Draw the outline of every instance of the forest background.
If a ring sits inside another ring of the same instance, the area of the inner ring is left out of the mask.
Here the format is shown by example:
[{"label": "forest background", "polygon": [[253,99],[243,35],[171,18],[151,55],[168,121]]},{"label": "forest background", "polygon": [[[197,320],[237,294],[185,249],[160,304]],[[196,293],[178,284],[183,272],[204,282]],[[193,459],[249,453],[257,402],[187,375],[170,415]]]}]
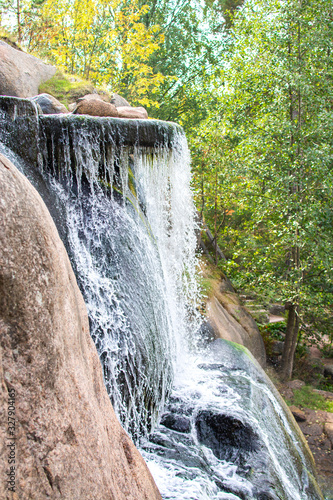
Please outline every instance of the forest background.
[{"label": "forest background", "polygon": [[[198,212],[213,234],[212,257],[223,273],[229,276],[239,290],[260,295],[262,300],[285,304],[287,309],[286,332],[282,362],[283,378],[291,377],[296,346],[303,339],[315,341],[326,335],[332,343],[333,268],[332,141],[333,119],[333,4],[331,0],[72,0],[0,0],[1,28],[11,33],[25,50],[49,61],[68,73],[76,74],[125,97],[132,105],[145,105],[151,117],[178,122],[184,127],[191,148],[193,168],[193,185]],[[218,247],[222,249],[227,259],[219,260]]]}]

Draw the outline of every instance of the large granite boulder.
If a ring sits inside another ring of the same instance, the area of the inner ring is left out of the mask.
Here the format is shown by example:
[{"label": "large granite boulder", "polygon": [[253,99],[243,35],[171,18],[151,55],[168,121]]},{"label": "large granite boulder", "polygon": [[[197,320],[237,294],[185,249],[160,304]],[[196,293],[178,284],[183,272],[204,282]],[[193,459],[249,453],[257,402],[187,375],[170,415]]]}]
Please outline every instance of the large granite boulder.
[{"label": "large granite boulder", "polygon": [[148,118],[148,114],[145,108],[141,107],[123,106],[119,106],[118,108],[117,106],[118,115],[120,118],[141,119],[146,119]]},{"label": "large granite boulder", "polygon": [[5,95],[25,98],[34,96],[38,94],[39,85],[52,77],[56,73],[56,68],[43,62],[39,59],[22,51],[16,49],[4,42],[0,40],[0,95]]},{"label": "large granite boulder", "polygon": [[79,102],[83,100],[100,100],[106,102],[110,102],[110,96],[106,93],[108,92],[101,91],[97,91],[99,92],[84,95],[84,96],[77,99],[77,102]]},{"label": "large granite boulder", "polygon": [[99,117],[116,117],[128,119],[148,119],[148,114],[144,107],[120,106],[116,107],[113,103],[109,103],[104,101],[102,96],[95,94],[89,94],[78,100],[74,109],[72,110],[73,114],[82,114]]},{"label": "large granite boulder", "polygon": [[96,96],[95,98],[89,96],[83,98],[78,101],[74,110],[73,109],[73,114],[81,114],[99,117],[119,117],[118,112],[116,107],[112,104],[106,102],[102,100],[100,96]]},{"label": "large granite boulder", "polygon": [[84,302],[76,282],[68,257],[49,213],[39,195],[24,176],[4,156],[0,155],[0,343],[0,449],[0,499],[22,499],[121,500],[162,499],[140,454],[118,422],[103,384],[101,365],[89,333],[88,319]]},{"label": "large granite boulder", "polygon": [[117,108],[120,107],[129,107],[130,105],[130,103],[125,99],[123,97],[116,93],[113,93],[112,97],[110,102],[116,106]]}]

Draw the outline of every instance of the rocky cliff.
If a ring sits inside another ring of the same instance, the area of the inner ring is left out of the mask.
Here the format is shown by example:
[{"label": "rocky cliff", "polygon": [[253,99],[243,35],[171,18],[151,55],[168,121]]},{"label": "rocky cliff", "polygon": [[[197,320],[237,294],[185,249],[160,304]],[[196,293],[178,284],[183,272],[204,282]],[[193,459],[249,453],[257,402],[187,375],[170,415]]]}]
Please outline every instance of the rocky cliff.
[{"label": "rocky cliff", "polygon": [[0,331],[1,335],[0,376],[1,421],[0,430],[0,497],[10,499],[54,498],[77,499],[152,500],[161,498],[153,480],[141,456],[116,419],[103,382],[101,365],[89,333],[89,325],[85,306],[64,247],[49,213],[38,193],[8,159],[0,154],[0,249]]}]

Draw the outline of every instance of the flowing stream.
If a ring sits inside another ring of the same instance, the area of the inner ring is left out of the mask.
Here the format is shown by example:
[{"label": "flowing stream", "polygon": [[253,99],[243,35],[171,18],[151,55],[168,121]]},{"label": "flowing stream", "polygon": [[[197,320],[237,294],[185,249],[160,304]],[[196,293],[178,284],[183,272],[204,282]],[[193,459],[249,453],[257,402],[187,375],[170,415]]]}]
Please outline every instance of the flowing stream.
[{"label": "flowing stream", "polygon": [[39,174],[29,157],[22,159],[12,143],[0,137],[0,148],[30,179],[44,198],[54,218],[67,249],[88,309],[91,331],[103,367],[105,383],[115,410],[123,426],[132,436],[148,464],[164,500],[193,500],[216,499],[301,500],[322,498],[314,483],[312,464],[300,436],[274,387],[248,351],[226,341],[204,342],[199,335],[201,319],[197,311],[199,293],[196,276],[196,255],[195,213],[190,187],[190,161],[185,137],[177,125],[148,121],[143,125],[136,121],[59,116],[38,117],[37,146]]}]

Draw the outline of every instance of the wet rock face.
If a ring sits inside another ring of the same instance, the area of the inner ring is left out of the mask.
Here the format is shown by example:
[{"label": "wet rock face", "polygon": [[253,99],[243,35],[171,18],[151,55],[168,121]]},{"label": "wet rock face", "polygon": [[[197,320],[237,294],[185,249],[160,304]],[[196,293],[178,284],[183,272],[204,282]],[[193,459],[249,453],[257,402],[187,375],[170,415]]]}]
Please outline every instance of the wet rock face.
[{"label": "wet rock face", "polygon": [[248,348],[253,355],[263,368],[266,364],[266,356],[264,344],[256,322],[248,311],[241,304],[237,294],[226,289],[229,285],[225,282],[223,282],[220,290],[216,290],[207,305],[208,317],[209,322],[215,333],[216,338],[220,338],[235,342]]},{"label": "wet rock face", "polygon": [[215,414],[209,411],[201,411],[196,418],[196,428],[199,441],[206,446],[211,449],[216,457],[221,460],[228,460],[236,458],[235,463],[240,462],[243,455],[249,452],[253,452],[259,450],[258,438],[249,425],[243,423],[234,417],[226,415]]},{"label": "wet rock face", "polygon": [[0,142],[9,147],[13,152],[18,154],[25,160],[29,162],[37,163],[38,147],[38,118],[36,105],[27,99],[21,99],[13,97],[0,96]]},{"label": "wet rock face", "polygon": [[[200,372],[193,371],[193,379],[186,389],[182,388],[170,398],[161,422],[143,448],[148,453],[154,452],[154,457],[169,468],[176,463],[174,468],[175,476],[199,483],[205,488],[209,483],[207,498],[229,498],[229,493],[234,498],[245,500],[271,500],[303,498],[314,500],[323,499],[315,480],[314,463],[306,443],[287,408],[273,385],[247,349],[219,338],[209,345],[197,366]],[[163,498],[178,499],[178,483],[175,482],[173,493],[161,490]],[[193,493],[192,498],[202,498],[201,494]],[[331,429],[330,425],[326,425],[327,435]]]},{"label": "wet rock face", "polygon": [[0,141],[15,153],[28,162],[37,163],[38,153],[44,154],[43,149],[48,149],[52,143],[56,153],[53,158],[51,152],[45,162],[52,164],[52,170],[57,169],[57,175],[62,168],[64,148],[73,146],[68,137],[72,134],[83,135],[88,134],[96,142],[96,155],[100,154],[103,159],[107,153],[107,149],[110,145],[119,146],[130,146],[139,145],[143,147],[153,147],[161,143],[171,148],[176,134],[182,133],[182,128],[174,124],[157,120],[140,120],[120,118],[107,118],[67,114],[47,115],[38,116],[37,106],[30,100],[4,96],[0,96]]},{"label": "wet rock face", "polygon": [[184,433],[188,433],[190,432],[191,424],[190,419],[181,415],[173,414],[170,413],[163,416],[161,420],[161,424],[170,429],[179,432]]},{"label": "wet rock face", "polygon": [[[0,155],[0,345],[0,404],[4,410],[0,415],[0,446],[3,451],[0,457],[0,477],[4,479],[9,471],[8,457],[10,452],[15,454],[14,482],[15,494],[9,493],[5,481],[0,481],[0,498],[74,499],[154,500],[161,498],[153,480],[141,456],[116,419],[103,382],[101,365],[89,333],[89,325],[85,306],[66,253],[50,215],[40,197],[30,183],[4,156]],[[15,425],[12,429],[15,439],[15,447],[8,448],[8,416],[14,417]],[[14,413],[9,414],[10,405],[15,405]]]}]

